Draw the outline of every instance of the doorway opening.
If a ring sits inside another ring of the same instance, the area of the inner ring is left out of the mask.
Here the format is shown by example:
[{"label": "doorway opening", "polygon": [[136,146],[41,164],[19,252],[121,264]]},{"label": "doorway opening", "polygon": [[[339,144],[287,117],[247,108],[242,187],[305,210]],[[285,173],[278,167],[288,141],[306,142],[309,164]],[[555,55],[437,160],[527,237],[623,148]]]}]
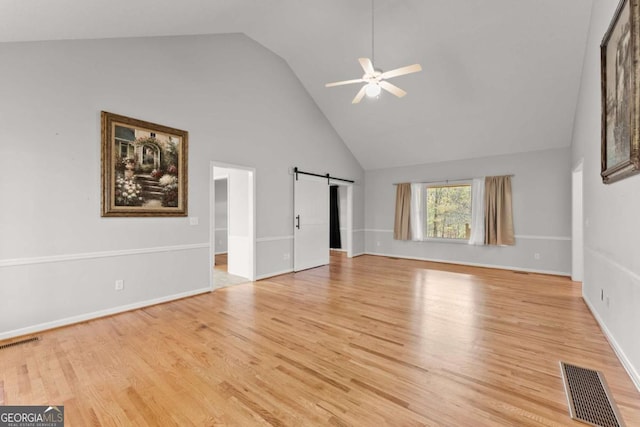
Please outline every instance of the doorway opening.
[{"label": "doorway opening", "polygon": [[329,216],[330,214],[330,263],[339,262],[342,257],[352,258],[352,207],[352,184],[341,182],[332,182],[330,185]]},{"label": "doorway opening", "polygon": [[255,169],[242,166],[211,162],[210,227],[210,285],[212,289],[255,280]]},{"label": "doorway opening", "polygon": [[[335,252],[340,252],[350,258],[352,257],[352,198],[353,184],[335,181],[331,181],[330,186],[333,190],[330,190],[330,249]],[[339,238],[339,245],[335,245],[336,242]],[[335,196],[331,193],[336,192]],[[332,206],[335,202],[336,207]]]},{"label": "doorway opening", "polygon": [[571,277],[573,281],[582,282],[584,273],[584,243],[583,199],[583,161],[582,159],[574,169],[572,175],[572,270]]}]

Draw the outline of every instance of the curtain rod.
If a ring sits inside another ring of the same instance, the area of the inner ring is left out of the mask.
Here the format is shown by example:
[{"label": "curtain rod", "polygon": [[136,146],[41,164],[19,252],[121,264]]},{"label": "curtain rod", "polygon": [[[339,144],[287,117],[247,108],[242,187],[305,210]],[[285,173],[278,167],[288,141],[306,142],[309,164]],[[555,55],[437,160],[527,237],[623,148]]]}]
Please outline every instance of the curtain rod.
[{"label": "curtain rod", "polygon": [[[471,181],[476,178],[460,178],[462,179],[449,180],[427,181],[410,182],[396,183],[391,184],[394,185],[398,185],[408,183],[426,184],[439,183],[443,183],[447,184],[451,182]],[[507,176],[512,177],[516,175],[512,174],[507,174],[505,175],[498,175],[501,176]]]},{"label": "curtain rod", "polygon": [[296,180],[297,178],[297,174],[301,174],[319,177],[323,178],[327,178],[327,180],[334,180],[351,183],[355,183],[353,182],[355,181],[346,179],[334,177],[329,174],[328,173],[324,175],[301,171],[296,167],[294,167],[293,171],[296,176]]}]

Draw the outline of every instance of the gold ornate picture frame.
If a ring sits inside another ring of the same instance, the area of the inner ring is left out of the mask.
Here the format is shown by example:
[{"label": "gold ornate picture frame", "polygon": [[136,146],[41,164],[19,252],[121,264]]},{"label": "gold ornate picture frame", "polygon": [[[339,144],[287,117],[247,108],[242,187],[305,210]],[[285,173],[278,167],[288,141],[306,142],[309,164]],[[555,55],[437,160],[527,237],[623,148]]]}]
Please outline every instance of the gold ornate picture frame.
[{"label": "gold ornate picture frame", "polygon": [[601,175],[604,183],[608,184],[640,172],[639,116],[640,111],[638,86],[640,81],[639,72],[639,0],[621,0],[601,44],[601,82],[602,104],[601,157]]},{"label": "gold ornate picture frame", "polygon": [[187,216],[188,190],[188,131],[181,130],[103,111],[101,115],[101,161],[102,183],[102,217],[114,217]]}]

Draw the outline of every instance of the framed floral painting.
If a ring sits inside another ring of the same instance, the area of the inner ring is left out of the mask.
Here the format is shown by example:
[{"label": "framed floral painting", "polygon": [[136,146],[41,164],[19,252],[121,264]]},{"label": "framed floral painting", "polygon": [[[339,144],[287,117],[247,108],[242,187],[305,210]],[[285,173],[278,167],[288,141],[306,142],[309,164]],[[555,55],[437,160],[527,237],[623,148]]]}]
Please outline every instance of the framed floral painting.
[{"label": "framed floral painting", "polygon": [[640,51],[640,7],[639,0],[621,0],[609,28],[604,36],[601,46],[601,88],[602,94],[601,167],[601,176],[605,184],[614,182],[640,172],[640,142],[639,138],[640,124],[640,73],[639,69]]},{"label": "framed floral painting", "polygon": [[188,176],[187,172],[188,132],[103,111],[101,115],[101,136],[102,200],[102,217],[160,216],[188,216],[187,201]]}]

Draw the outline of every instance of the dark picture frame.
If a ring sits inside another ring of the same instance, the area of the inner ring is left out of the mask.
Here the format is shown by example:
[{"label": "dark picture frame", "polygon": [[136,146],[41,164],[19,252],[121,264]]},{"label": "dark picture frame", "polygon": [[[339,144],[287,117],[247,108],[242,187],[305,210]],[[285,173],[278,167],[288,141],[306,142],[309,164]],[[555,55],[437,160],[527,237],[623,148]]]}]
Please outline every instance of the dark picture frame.
[{"label": "dark picture frame", "polygon": [[170,127],[107,112],[101,111],[101,153],[102,217],[163,217],[188,216],[188,132]]},{"label": "dark picture frame", "polygon": [[601,56],[601,91],[602,101],[601,158],[601,176],[604,183],[608,184],[640,172],[640,146],[638,137],[639,123],[639,56],[639,0],[621,0],[600,46]]}]

